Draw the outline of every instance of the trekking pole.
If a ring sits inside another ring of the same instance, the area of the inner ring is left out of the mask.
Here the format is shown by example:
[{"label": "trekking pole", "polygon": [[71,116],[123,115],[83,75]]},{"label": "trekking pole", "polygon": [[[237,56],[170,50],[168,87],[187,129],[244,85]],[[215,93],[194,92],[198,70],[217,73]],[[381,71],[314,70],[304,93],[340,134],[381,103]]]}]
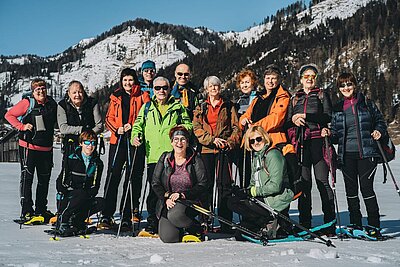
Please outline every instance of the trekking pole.
[{"label": "trekking pole", "polygon": [[254,203],[262,207],[272,213],[273,216],[278,217],[288,222],[304,231],[305,231],[313,237],[318,239],[322,241],[329,247],[331,246],[336,248],[336,247],[332,242],[330,239],[326,239],[320,236],[301,225],[295,221],[284,215],[280,212],[274,209],[265,203],[253,197],[250,197],[249,200]]},{"label": "trekking pole", "polygon": [[400,191],[399,186],[398,186],[392,171],[390,167],[386,156],[384,152],[381,144],[379,140],[376,140],[376,142],[378,146],[380,153],[381,154],[384,161],[384,163],[387,168],[388,169],[393,182],[396,190],[399,196],[400,196]]},{"label": "trekking pole", "polygon": [[105,199],[108,192],[111,180],[112,173],[114,168],[116,159],[119,151],[120,144],[122,139],[122,135],[119,135],[119,137],[117,143],[116,151],[115,152],[111,166],[111,169],[107,176],[106,181],[107,184],[106,185],[103,196]]},{"label": "trekking pole", "polygon": [[238,224],[236,224],[218,215],[213,212],[206,209],[200,206],[186,200],[179,199],[175,202],[183,204],[184,206],[189,207],[202,214],[216,219],[221,222],[232,227],[233,228],[235,228],[240,231],[253,237],[257,238],[262,242],[263,246],[265,246],[269,243],[267,237],[260,233],[257,233]]},{"label": "trekking pole", "polygon": [[[27,164],[29,149],[29,144],[27,141],[27,147],[24,147],[23,150],[23,154],[22,163],[23,167],[22,174],[22,183],[20,200],[21,206],[21,212],[20,217],[22,223],[23,218],[24,218],[23,209],[25,201],[25,193],[26,181],[26,177],[28,169]],[[25,139],[26,141],[27,139],[28,133],[26,132],[24,133]],[[22,224],[21,222],[20,225],[20,229],[22,229]]]},{"label": "trekking pole", "polygon": [[338,204],[336,189],[336,177],[334,176],[332,164],[332,159],[330,151],[329,140],[328,136],[325,136],[325,149],[328,156],[329,165],[328,166],[331,176],[332,183],[332,187],[335,205],[336,207],[336,217],[340,231],[339,234],[340,240],[343,241],[343,236],[342,232],[340,215],[339,211]]}]

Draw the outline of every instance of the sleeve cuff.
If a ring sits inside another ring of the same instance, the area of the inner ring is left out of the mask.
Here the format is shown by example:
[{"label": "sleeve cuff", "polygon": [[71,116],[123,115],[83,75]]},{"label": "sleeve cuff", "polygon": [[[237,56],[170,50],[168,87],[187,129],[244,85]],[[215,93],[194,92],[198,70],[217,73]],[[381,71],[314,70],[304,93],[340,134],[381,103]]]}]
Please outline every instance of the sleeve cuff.
[{"label": "sleeve cuff", "polygon": [[255,197],[256,195],[256,187],[254,186],[253,185],[250,189],[251,196]]}]

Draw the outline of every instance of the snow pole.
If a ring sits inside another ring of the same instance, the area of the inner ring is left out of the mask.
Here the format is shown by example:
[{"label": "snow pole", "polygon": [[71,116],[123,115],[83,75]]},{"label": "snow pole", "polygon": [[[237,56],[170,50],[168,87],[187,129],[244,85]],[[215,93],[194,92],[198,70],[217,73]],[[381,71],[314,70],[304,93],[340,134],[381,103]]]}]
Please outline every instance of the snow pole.
[{"label": "snow pole", "polygon": [[389,171],[391,177],[394,184],[396,190],[399,196],[400,196],[400,191],[399,186],[398,186],[392,171],[390,167],[386,156],[384,152],[381,144],[379,140],[375,140],[379,149],[380,153],[381,154],[384,161],[384,163],[383,163]]},{"label": "snow pole", "polygon": [[341,222],[339,210],[338,205],[336,189],[336,180],[335,176],[333,172],[332,161],[332,159],[330,151],[329,140],[328,136],[325,136],[325,153],[327,153],[329,163],[328,167],[331,175],[332,186],[333,194],[336,210],[336,217],[340,231],[339,236],[341,241],[343,241],[343,235],[341,232],[342,227],[341,226]]},{"label": "snow pole", "polygon": [[336,248],[336,247],[332,242],[330,239],[326,239],[315,233],[311,231],[295,221],[284,215],[280,212],[274,209],[265,203],[253,197],[250,197],[249,200],[250,201],[267,210],[275,217],[279,217],[284,220],[288,222],[306,232],[313,237],[318,239],[324,242],[326,246],[330,247],[331,246]]},{"label": "snow pole", "polygon": [[[122,220],[124,217],[125,213],[125,209],[127,202],[128,194],[130,194],[131,208],[131,221],[133,224],[133,218],[134,214],[133,209],[133,188],[132,181],[133,169],[133,165],[135,161],[137,152],[137,148],[135,148],[134,154],[132,160],[132,162],[130,158],[130,142],[128,137],[127,140],[127,146],[128,168],[129,172],[127,188],[126,187],[125,193],[124,204],[123,204],[121,221],[119,225],[117,234],[117,238],[119,237],[122,224]],[[132,235],[134,235],[134,228],[132,223]]]},{"label": "snow pole", "polygon": [[[21,193],[20,196],[21,210],[20,219],[23,220],[24,218],[23,209],[25,201],[25,195],[26,179],[26,175],[28,170],[27,163],[29,150],[28,145],[29,147],[29,143],[27,141],[27,147],[23,147],[23,157],[21,161],[23,167],[21,175],[22,179]],[[24,133],[25,139],[26,141],[27,139],[28,131]],[[22,229],[22,223],[20,223],[20,229]]]},{"label": "snow pole", "polygon": [[257,233],[240,225],[234,223],[218,215],[213,212],[202,207],[198,205],[186,200],[178,199],[177,202],[183,204],[184,206],[189,207],[202,214],[216,219],[221,222],[234,228],[242,232],[260,240],[265,247],[268,243],[268,241],[267,237],[260,233]]}]

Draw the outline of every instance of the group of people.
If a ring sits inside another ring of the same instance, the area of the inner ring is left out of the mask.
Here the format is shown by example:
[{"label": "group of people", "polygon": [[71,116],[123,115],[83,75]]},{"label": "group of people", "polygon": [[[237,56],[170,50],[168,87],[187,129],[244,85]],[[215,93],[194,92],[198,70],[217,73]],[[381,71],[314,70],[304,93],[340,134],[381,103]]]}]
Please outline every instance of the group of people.
[{"label": "group of people", "polygon": [[[20,131],[19,148],[21,163],[21,175],[20,190],[22,210],[21,217],[28,220],[36,214],[48,219],[53,215],[47,209],[47,196],[52,166],[52,147],[54,128],[57,123],[63,136],[63,159],[62,170],[57,179],[57,210],[60,234],[71,235],[86,227],[85,220],[95,213],[101,212],[99,228],[111,228],[115,225],[114,214],[117,208],[118,189],[124,170],[125,176],[119,210],[122,227],[132,229],[132,223],[142,220],[140,204],[143,172],[147,167],[147,181],[144,187],[144,195],[149,187],[146,203],[148,212],[146,232],[160,237],[163,242],[179,242],[185,234],[213,230],[214,222],[184,205],[185,201],[199,204],[231,222],[233,212],[241,213],[241,224],[256,231],[270,228],[273,219],[270,213],[248,200],[252,197],[257,198],[288,217],[290,203],[294,198],[298,199],[299,223],[306,228],[312,228],[311,173],[312,167],[321,200],[325,223],[335,220],[334,195],[328,178],[332,163],[327,158],[326,142],[338,145],[337,163],[343,174],[351,224],[362,226],[362,220],[358,190],[359,186],[367,209],[368,224],[379,229],[380,225],[379,210],[373,184],[379,152],[376,141],[388,135],[383,115],[374,103],[357,90],[357,78],[351,73],[343,73],[338,76],[336,84],[343,98],[333,106],[329,94],[317,87],[318,67],[313,64],[306,64],[299,69],[300,89],[292,96],[282,85],[282,72],[276,64],[267,66],[263,75],[264,87],[259,89],[256,74],[247,68],[235,76],[241,95],[237,103],[221,95],[222,81],[216,76],[207,76],[202,84],[207,98],[199,100],[200,92],[190,81],[191,71],[187,64],[178,64],[175,70],[175,80],[172,84],[166,77],[156,76],[155,62],[149,60],[142,64],[140,77],[130,68],[122,70],[118,89],[111,94],[104,125],[111,132],[107,173],[104,185],[104,198],[97,197],[103,170],[103,163],[96,151],[98,134],[104,130],[97,100],[86,94],[83,85],[78,81],[71,81],[64,99],[57,104],[47,93],[45,80],[36,79],[31,82],[32,96],[25,98],[8,111],[5,118]],[[301,192],[297,196],[290,178],[294,165],[287,160],[287,155],[295,156],[300,164]],[[38,177],[35,206],[32,200],[32,183],[35,167]],[[295,229],[279,220],[281,235],[288,234]],[[224,223],[219,231],[232,233],[233,229]],[[325,235],[335,235],[334,226],[326,230]],[[233,163],[238,171],[232,172]]]}]

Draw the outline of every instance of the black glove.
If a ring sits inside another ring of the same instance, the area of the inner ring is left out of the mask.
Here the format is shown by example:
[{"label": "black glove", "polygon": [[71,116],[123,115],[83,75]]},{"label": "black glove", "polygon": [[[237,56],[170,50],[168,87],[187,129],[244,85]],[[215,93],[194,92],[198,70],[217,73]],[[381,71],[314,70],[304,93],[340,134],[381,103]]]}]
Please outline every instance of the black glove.
[{"label": "black glove", "polygon": [[237,198],[242,199],[247,199],[249,197],[250,193],[250,189],[246,188],[240,188],[240,187],[236,185],[232,187],[232,192]]}]

